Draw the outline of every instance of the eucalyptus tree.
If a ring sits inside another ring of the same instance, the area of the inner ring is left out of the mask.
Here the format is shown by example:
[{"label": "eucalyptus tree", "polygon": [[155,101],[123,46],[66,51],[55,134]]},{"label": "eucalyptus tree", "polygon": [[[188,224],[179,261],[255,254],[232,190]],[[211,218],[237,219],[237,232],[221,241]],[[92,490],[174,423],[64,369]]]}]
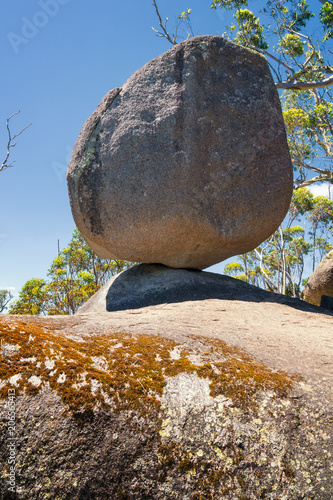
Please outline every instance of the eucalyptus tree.
[{"label": "eucalyptus tree", "polygon": [[66,314],[74,314],[81,305],[87,300],[103,285],[107,282],[110,277],[129,267],[130,263],[119,260],[105,260],[98,257],[86,243],[79,231],[75,228],[72,238],[67,247],[61,250],[52,262],[48,272],[48,280],[34,278],[27,281],[19,294],[19,299],[10,306],[9,314],[47,314],[51,315]]}]

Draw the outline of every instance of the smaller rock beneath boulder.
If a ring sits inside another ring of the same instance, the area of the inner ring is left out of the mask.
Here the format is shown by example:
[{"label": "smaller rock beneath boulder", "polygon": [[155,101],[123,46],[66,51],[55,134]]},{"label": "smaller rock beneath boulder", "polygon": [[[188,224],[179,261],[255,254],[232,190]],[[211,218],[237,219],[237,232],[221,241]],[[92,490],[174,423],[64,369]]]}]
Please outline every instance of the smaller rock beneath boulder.
[{"label": "smaller rock beneath boulder", "polygon": [[322,295],[333,296],[333,250],[326,255],[322,261],[315,270],[309,279],[301,295],[302,299],[311,304],[319,306],[321,305],[321,299]]},{"label": "smaller rock beneath boulder", "polygon": [[118,311],[130,309],[135,309],[167,303],[175,303],[211,299],[234,300],[257,302],[276,302],[288,305],[300,309],[320,312],[317,308],[309,305],[298,299],[266,291],[260,288],[229,276],[189,269],[175,269],[159,264],[139,264],[113,277],[93,296],[78,310],[76,314],[100,314],[104,312]]}]

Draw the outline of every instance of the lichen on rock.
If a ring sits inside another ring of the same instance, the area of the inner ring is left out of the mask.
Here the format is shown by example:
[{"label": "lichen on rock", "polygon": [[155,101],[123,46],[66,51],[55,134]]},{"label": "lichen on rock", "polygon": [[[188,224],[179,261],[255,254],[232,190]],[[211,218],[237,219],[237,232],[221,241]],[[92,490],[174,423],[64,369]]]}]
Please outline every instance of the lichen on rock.
[{"label": "lichen on rock", "polygon": [[0,318],[1,336],[4,342],[19,347],[13,355],[2,355],[0,365],[1,407],[0,468],[3,480],[3,494],[8,473],[6,442],[6,400],[9,388],[15,388],[17,408],[17,498],[58,498],[199,499],[296,499],[300,498],[329,499],[332,492],[327,479],[331,463],[328,420],[324,405],[314,408],[311,401],[297,396],[299,377],[270,369],[255,360],[244,351],[216,339],[204,339],[191,335],[180,341],[160,336],[112,332],[106,328],[103,334],[94,332],[83,337],[68,335],[65,328],[54,327],[50,319]]}]

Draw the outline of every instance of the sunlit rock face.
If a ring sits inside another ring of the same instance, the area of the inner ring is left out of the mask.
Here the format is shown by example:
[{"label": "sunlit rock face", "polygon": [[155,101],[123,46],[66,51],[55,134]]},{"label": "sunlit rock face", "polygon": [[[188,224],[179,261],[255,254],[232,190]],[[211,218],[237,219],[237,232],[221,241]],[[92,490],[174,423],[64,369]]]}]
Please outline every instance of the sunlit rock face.
[{"label": "sunlit rock face", "polygon": [[302,298],[309,303],[320,306],[322,301],[322,296],[333,297],[333,251],[330,251],[324,258],[321,262],[317,267],[309,279],[301,295]]},{"label": "sunlit rock face", "polygon": [[67,176],[71,206],[76,224],[89,244],[99,256],[146,263],[161,263],[171,267],[203,269],[227,258],[253,249],[273,233],[282,221],[289,207],[292,190],[292,169],[279,99],[265,57],[215,36],[199,36],[179,44],[139,69],[122,87],[109,92],[83,127],[74,149]]}]

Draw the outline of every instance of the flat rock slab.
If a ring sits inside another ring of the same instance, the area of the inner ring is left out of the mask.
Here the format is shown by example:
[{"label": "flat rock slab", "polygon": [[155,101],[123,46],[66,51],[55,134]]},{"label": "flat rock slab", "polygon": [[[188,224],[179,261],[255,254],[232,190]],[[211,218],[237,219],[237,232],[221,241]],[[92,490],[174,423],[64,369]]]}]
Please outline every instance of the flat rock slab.
[{"label": "flat rock slab", "polygon": [[92,297],[77,311],[76,315],[102,313],[106,311],[117,311],[142,308],[162,304],[211,299],[236,300],[254,302],[275,302],[289,305],[300,310],[322,312],[321,308],[309,304],[301,300],[269,292],[228,276],[202,271],[183,269],[174,269],[158,264],[140,264],[123,272],[112,278]]},{"label": "flat rock slab", "polygon": [[[272,302],[211,299],[199,301],[162,304],[145,308],[85,315],[48,317],[0,315],[0,330],[3,350],[0,362],[0,499],[37,500],[41,498],[161,500],[172,498],[183,500],[208,499],[331,500],[333,496],[332,471],[332,315],[303,311]],[[10,401],[16,415],[15,428],[16,494],[10,494],[8,408],[8,393],[15,394]]]}]

